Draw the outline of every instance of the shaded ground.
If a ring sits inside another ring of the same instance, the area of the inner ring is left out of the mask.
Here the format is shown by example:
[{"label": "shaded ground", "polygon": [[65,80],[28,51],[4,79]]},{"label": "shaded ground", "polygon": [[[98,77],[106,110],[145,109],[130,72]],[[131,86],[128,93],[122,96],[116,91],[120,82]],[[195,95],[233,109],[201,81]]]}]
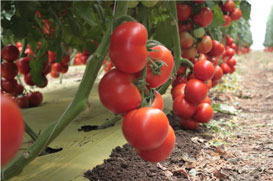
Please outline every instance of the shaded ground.
[{"label": "shaded ground", "polygon": [[[169,117],[176,134],[176,146],[170,158],[161,163],[153,164],[143,161],[138,157],[133,149],[128,145],[114,149],[109,159],[104,160],[104,164],[98,166],[84,173],[85,177],[91,180],[143,180],[235,180],[273,180],[273,74],[273,67],[272,54],[260,52],[252,52],[247,55],[240,56],[238,60],[239,64],[239,75],[228,76],[225,80],[225,86],[219,86],[210,93],[214,103],[227,104],[229,110],[225,113],[217,113],[209,125],[203,125],[196,131],[187,131],[183,130],[175,123],[175,119],[171,116]],[[236,107],[237,111],[232,108]]]}]

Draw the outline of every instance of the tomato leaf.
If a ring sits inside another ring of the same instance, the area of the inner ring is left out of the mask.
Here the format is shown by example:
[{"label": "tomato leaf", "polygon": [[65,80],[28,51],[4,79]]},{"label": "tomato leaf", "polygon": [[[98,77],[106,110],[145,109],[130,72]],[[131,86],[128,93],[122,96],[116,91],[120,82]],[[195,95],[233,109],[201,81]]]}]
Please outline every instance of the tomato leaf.
[{"label": "tomato leaf", "polygon": [[35,85],[41,86],[43,85],[45,80],[44,79],[42,72],[43,66],[43,60],[42,58],[40,59],[32,59],[29,64],[30,66],[30,73],[32,77],[32,81],[36,84]]},{"label": "tomato leaf", "polygon": [[89,2],[87,1],[88,2],[84,2],[80,1],[82,2],[73,2],[73,7],[75,11],[76,16],[78,16],[82,18],[92,26],[96,26],[98,24],[94,21],[93,20],[94,18],[92,14],[93,10],[92,12],[92,7],[91,7]]},{"label": "tomato leaf", "polygon": [[218,104],[213,104],[212,106],[214,111],[217,112],[219,112],[231,115],[235,115],[237,114],[237,110],[232,106],[225,104],[220,104],[216,103]]},{"label": "tomato leaf", "polygon": [[247,1],[242,1],[240,5],[240,8],[242,12],[242,16],[247,20],[251,19],[250,18],[251,6]]},{"label": "tomato leaf", "polygon": [[209,28],[221,26],[224,24],[224,20],[223,13],[221,9],[217,3],[216,5],[211,8],[211,9],[213,12],[213,20],[211,24],[210,23]]}]

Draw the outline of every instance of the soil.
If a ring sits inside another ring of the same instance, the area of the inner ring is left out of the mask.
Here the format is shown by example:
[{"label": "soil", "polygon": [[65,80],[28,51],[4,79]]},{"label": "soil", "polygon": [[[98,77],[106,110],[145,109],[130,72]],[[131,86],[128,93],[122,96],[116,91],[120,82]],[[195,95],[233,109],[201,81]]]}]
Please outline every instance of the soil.
[{"label": "soil", "polygon": [[176,143],[175,148],[171,156],[165,161],[158,163],[151,163],[143,161],[136,153],[132,147],[127,144],[122,147],[118,147],[113,150],[109,158],[104,160],[104,163],[95,167],[91,170],[85,171],[84,176],[90,180],[118,180],[120,181],[139,180],[143,181],[148,180],[214,180],[259,180],[264,181],[273,179],[273,68],[272,54],[261,52],[251,52],[250,54],[238,56],[237,63],[238,70],[236,74],[225,78],[224,83],[213,89],[210,93],[213,103],[228,105],[237,110],[228,111],[223,113],[219,112],[215,114],[214,119],[209,125],[201,125],[196,131],[190,131],[181,129],[173,115],[168,115],[171,124],[175,130],[176,138]]}]

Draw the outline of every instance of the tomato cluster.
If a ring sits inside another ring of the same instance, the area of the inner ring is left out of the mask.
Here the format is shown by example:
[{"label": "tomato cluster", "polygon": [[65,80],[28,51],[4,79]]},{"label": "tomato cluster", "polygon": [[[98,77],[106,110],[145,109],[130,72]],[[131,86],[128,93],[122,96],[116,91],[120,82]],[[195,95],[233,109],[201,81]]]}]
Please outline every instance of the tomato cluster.
[{"label": "tomato cluster", "polygon": [[273,47],[265,47],[264,50],[266,52],[273,52]]},{"label": "tomato cluster", "polygon": [[77,52],[74,59],[74,64],[77,65],[85,65],[87,62],[87,60],[89,56],[88,50],[84,50],[83,52]]},{"label": "tomato cluster", "polygon": [[224,22],[223,26],[226,27],[230,25],[232,21],[236,21],[240,19],[242,15],[242,12],[240,8],[236,8],[235,5],[234,1],[232,0],[228,0],[223,4],[220,0],[219,4],[224,14]]},{"label": "tomato cluster", "polygon": [[169,123],[168,119],[163,110],[164,105],[163,100],[160,94],[152,89],[162,85],[170,78],[174,65],[174,61],[171,51],[161,45],[157,45],[151,48],[151,52],[147,50],[146,46],[148,35],[146,28],[141,24],[137,22],[125,22],[117,27],[113,32],[111,36],[109,56],[111,60],[111,67],[101,80],[99,84],[99,96],[102,103],[109,110],[116,114],[120,114],[123,116],[122,129],[124,135],[126,139],[136,150],[140,157],[147,161],[154,162],[158,162],[167,158],[171,153],[174,147],[175,139],[175,135],[173,130]]}]

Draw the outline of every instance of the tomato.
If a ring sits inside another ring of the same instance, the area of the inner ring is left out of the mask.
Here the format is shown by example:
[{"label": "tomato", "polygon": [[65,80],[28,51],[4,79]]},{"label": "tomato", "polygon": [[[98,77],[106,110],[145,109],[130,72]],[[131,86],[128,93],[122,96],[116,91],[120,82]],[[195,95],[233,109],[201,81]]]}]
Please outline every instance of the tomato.
[{"label": "tomato", "polygon": [[18,95],[23,93],[24,89],[23,85],[19,84],[17,84],[14,94]]},{"label": "tomato", "polygon": [[231,46],[232,44],[233,42],[234,44],[234,40],[228,35],[226,35],[226,44]]},{"label": "tomato", "polygon": [[177,76],[173,82],[172,85],[172,87],[176,87],[178,84],[182,83],[186,83],[187,82],[187,78],[185,77]]},{"label": "tomato", "polygon": [[84,53],[80,58],[81,64],[84,64],[84,66],[87,62],[89,56],[88,55],[84,55]]},{"label": "tomato", "polygon": [[19,73],[24,74],[28,73],[30,72],[30,68],[29,64],[30,62],[30,58],[28,57],[23,57],[19,59],[16,61],[16,63]]},{"label": "tomato", "polygon": [[193,34],[195,38],[200,38],[204,36],[205,34],[205,29],[202,27],[198,27],[200,28],[197,28],[193,30]]},{"label": "tomato", "polygon": [[16,97],[15,102],[16,100],[16,102],[20,108],[28,108],[29,106],[29,98],[26,96],[23,95],[21,96]]},{"label": "tomato", "polygon": [[221,65],[220,66],[223,71],[224,74],[230,73],[231,71],[230,66],[229,65],[225,63],[221,63]]},{"label": "tomato", "polygon": [[240,8],[235,8],[234,11],[232,11],[230,15],[232,20],[235,21],[240,19],[242,15],[242,12]]},{"label": "tomato", "polygon": [[201,103],[206,103],[210,105],[211,105],[211,101],[209,97],[208,96],[200,103],[203,104]]},{"label": "tomato", "polygon": [[199,53],[206,53],[210,52],[210,49],[211,51],[213,45],[212,40],[210,36],[203,36],[201,42],[200,41],[197,45],[197,49]]},{"label": "tomato", "polygon": [[235,50],[237,47],[235,43],[232,43],[230,47]]},{"label": "tomato", "polygon": [[51,71],[50,74],[52,78],[59,78],[60,74],[61,73]]},{"label": "tomato", "polygon": [[227,0],[224,4],[222,8],[223,10],[223,11],[227,12],[231,12],[234,11],[235,7],[235,2],[234,4],[233,0]]},{"label": "tomato", "polygon": [[186,32],[181,32],[180,35],[180,43],[181,47],[187,49],[185,48],[189,48],[193,45],[194,41],[194,40],[190,33]]},{"label": "tomato", "polygon": [[230,25],[232,21],[231,17],[228,15],[224,15],[224,22],[223,26],[226,27]]},{"label": "tomato", "polygon": [[67,65],[70,61],[70,56],[68,55],[66,55],[62,58],[61,63],[63,65]]},{"label": "tomato", "polygon": [[1,66],[1,77],[7,79],[7,80],[14,79],[14,77],[18,74],[18,70],[16,64],[12,62],[4,62],[6,63],[2,63]]},{"label": "tomato", "polygon": [[43,66],[42,73],[44,75],[46,75],[51,72],[51,65],[48,61],[44,61],[46,62],[43,62]]},{"label": "tomato", "polygon": [[199,123],[191,119],[186,119],[180,118],[179,123],[180,121],[180,125],[185,129],[190,130],[196,130],[198,128],[199,124]]},{"label": "tomato", "polygon": [[162,67],[160,68],[160,72],[153,72],[151,68],[151,65],[153,64],[148,63],[147,70],[146,78],[146,82],[148,83],[147,87],[152,88],[156,88],[162,85],[168,80],[171,75],[174,65],[174,60],[171,51],[169,50],[165,47],[161,45],[158,45],[154,47],[151,49],[156,51],[153,51],[149,52],[149,57],[151,57],[152,61],[156,63],[159,61],[163,61],[164,63]]},{"label": "tomato", "polygon": [[163,111],[164,105],[163,99],[162,98],[159,92],[157,91],[155,91],[155,97],[152,103],[151,107],[153,108],[157,108]]},{"label": "tomato", "polygon": [[54,63],[51,65],[51,71],[58,73],[60,73],[62,70],[62,64],[58,62]]},{"label": "tomato", "polygon": [[167,117],[164,112],[156,108],[147,107],[143,107],[138,109],[131,111],[124,116],[122,124],[122,128],[123,134],[126,139],[128,143],[138,150],[150,150],[154,149],[158,147],[163,143],[166,138],[168,134],[169,128],[169,122]]},{"label": "tomato", "polygon": [[17,81],[14,79],[5,80],[7,79],[1,79],[1,89],[8,93],[12,93],[16,90],[17,86]]},{"label": "tomato", "polygon": [[110,57],[113,64],[121,71],[127,73],[135,73],[141,71],[147,63],[147,57],[148,53],[146,47],[146,43],[148,35],[146,28],[141,24],[137,22],[127,22],[118,26],[114,31],[111,36],[110,47]]},{"label": "tomato", "polygon": [[212,88],[212,80],[211,79],[205,82],[205,83],[207,86],[208,90]]},{"label": "tomato", "polygon": [[212,78],[214,74],[214,67],[212,63],[210,61],[206,60],[204,61],[197,61],[194,65],[193,71],[195,78],[196,78],[203,81],[207,81],[211,79],[212,79]]},{"label": "tomato", "polygon": [[141,1],[142,4],[146,7],[153,7],[157,4],[158,0],[148,0],[146,1]]},{"label": "tomato", "polygon": [[128,8],[134,8],[138,5],[139,1],[137,0],[135,1],[128,1]]},{"label": "tomato", "polygon": [[37,91],[33,92],[30,92],[27,96],[29,100],[29,104],[32,108],[33,107],[37,106],[41,104],[43,100],[43,96],[41,92]]},{"label": "tomato", "polygon": [[223,75],[223,71],[221,67],[217,65],[215,68],[215,70],[214,75],[212,79],[213,81],[216,80],[220,80]]},{"label": "tomato", "polygon": [[54,61],[56,60],[56,53],[52,51],[49,50],[48,53],[48,60],[51,64],[55,62]]},{"label": "tomato", "polygon": [[190,59],[191,58],[195,58],[195,57],[197,54],[197,49],[194,47],[190,47],[192,48],[184,49],[182,51],[182,57],[185,58]]},{"label": "tomato", "polygon": [[63,73],[64,74],[65,72],[66,74],[69,68],[69,66],[67,65],[62,64],[62,69],[61,73]]},{"label": "tomato", "polygon": [[177,11],[177,15],[178,21],[185,21],[189,19],[191,15],[192,11],[191,6],[190,6],[186,4],[181,3],[177,3],[176,5]]},{"label": "tomato", "polygon": [[234,56],[235,55],[235,51],[231,48],[226,48],[226,50],[224,54],[223,53],[223,58],[228,57],[230,58]]},{"label": "tomato", "polygon": [[6,46],[1,50],[1,58],[9,62],[13,62],[15,60],[19,57],[19,51],[17,47],[13,45],[10,44]]},{"label": "tomato", "polygon": [[151,162],[160,162],[164,160],[171,155],[172,152],[174,148],[175,144],[175,134],[171,126],[169,126],[169,129],[168,134],[166,138],[162,144],[158,147],[152,150],[147,150],[143,151],[139,150],[141,151],[136,150],[139,155],[143,160]]},{"label": "tomato", "polygon": [[212,87],[214,87],[220,82],[220,78],[219,80],[212,80]]},{"label": "tomato", "polygon": [[1,166],[2,166],[9,162],[10,160],[14,158],[17,152],[21,146],[23,141],[24,133],[24,126],[23,117],[18,106],[17,105],[9,96],[3,96],[3,94],[1,94],[1,145]]},{"label": "tomato", "polygon": [[222,45],[219,41],[215,40],[212,40],[213,45],[211,51],[209,53],[210,55],[216,57],[222,55],[224,52],[224,48],[223,43]]},{"label": "tomato", "polygon": [[99,84],[99,96],[101,101],[103,105],[111,111],[117,114],[125,113],[137,108],[140,106],[142,98],[137,88],[133,83],[135,79],[134,75],[125,73],[122,72],[117,69],[112,69],[104,75]]},{"label": "tomato", "polygon": [[199,14],[198,14],[193,17],[193,21],[197,24],[202,27],[206,27],[210,25],[213,19],[213,13],[210,8],[206,7],[202,7],[202,8]]},{"label": "tomato", "polygon": [[173,112],[178,116],[185,119],[191,118],[195,112],[196,108],[197,107],[193,104],[187,101],[183,95],[179,95],[174,99],[173,106]]},{"label": "tomato", "polygon": [[48,78],[47,80],[46,76],[42,75],[43,82],[44,83],[40,85],[36,85],[37,87],[42,88],[46,87],[48,83]]},{"label": "tomato", "polygon": [[232,74],[236,69],[234,66],[229,68],[232,70],[230,70],[230,74]]},{"label": "tomato", "polygon": [[191,22],[189,22],[185,24],[183,23],[184,24],[180,23],[178,24],[179,28],[179,33],[186,31],[187,32],[191,30],[193,26]]},{"label": "tomato", "polygon": [[192,79],[188,81],[185,88],[185,98],[190,102],[194,104],[198,104],[200,103],[206,98],[208,90],[207,85],[205,84],[201,81],[197,79]]},{"label": "tomato", "polygon": [[213,109],[210,104],[206,103],[202,103],[198,105],[195,113],[193,117],[195,121],[196,121],[200,123],[205,123],[209,122],[212,118],[214,114]]},{"label": "tomato", "polygon": [[205,54],[201,53],[200,52],[199,57],[197,61],[202,61],[207,60],[207,56]]},{"label": "tomato", "polygon": [[184,96],[184,91],[186,84],[187,83],[181,83],[177,85],[173,88],[171,94],[172,92],[172,95],[173,101],[177,96],[182,95]]},{"label": "tomato", "polygon": [[177,71],[177,76],[182,75],[186,72],[186,68],[188,67],[181,65],[180,65]]},{"label": "tomato", "polygon": [[28,74],[24,74],[24,80],[27,85],[34,86],[35,84],[32,79],[32,77],[30,73],[26,73]]}]

